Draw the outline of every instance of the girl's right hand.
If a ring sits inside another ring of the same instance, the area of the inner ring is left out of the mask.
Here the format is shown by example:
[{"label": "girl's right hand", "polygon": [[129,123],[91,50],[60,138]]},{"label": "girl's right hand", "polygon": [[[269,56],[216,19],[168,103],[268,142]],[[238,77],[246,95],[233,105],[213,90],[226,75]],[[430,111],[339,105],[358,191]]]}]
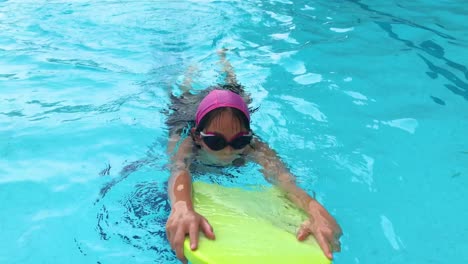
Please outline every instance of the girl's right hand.
[{"label": "girl's right hand", "polygon": [[207,238],[215,240],[215,237],[212,226],[208,223],[207,219],[202,216],[187,206],[186,202],[180,201],[173,204],[171,213],[166,224],[166,234],[172,249],[176,252],[177,258],[184,263],[188,263],[186,257],[185,259],[183,246],[186,235],[188,234],[190,239],[190,246],[191,250],[195,250],[197,248],[198,244],[199,229],[201,229]]}]

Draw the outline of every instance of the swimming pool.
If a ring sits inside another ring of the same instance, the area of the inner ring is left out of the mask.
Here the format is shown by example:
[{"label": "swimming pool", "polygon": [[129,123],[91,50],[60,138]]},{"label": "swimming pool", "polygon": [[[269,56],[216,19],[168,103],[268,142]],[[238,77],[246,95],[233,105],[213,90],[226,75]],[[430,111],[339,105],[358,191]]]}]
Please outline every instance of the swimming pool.
[{"label": "swimming pool", "polygon": [[[168,89],[174,89],[188,67],[194,65],[200,70],[195,80],[197,90],[220,81],[216,50],[223,47],[231,49],[228,57],[259,109],[253,116],[253,129],[276,149],[297,176],[302,187],[317,196],[338,220],[344,230],[342,253],[336,255],[334,263],[468,263],[468,232],[466,207],[468,179],[468,52],[467,5],[459,1],[312,1],[81,1],[0,1],[0,235],[0,263],[177,263],[165,240],[164,224],[168,211],[163,185],[168,176],[165,154],[167,131],[164,123]],[[249,168],[227,172],[236,177],[231,183],[263,183],[261,176]],[[204,176],[213,177],[218,172],[206,172]]]}]

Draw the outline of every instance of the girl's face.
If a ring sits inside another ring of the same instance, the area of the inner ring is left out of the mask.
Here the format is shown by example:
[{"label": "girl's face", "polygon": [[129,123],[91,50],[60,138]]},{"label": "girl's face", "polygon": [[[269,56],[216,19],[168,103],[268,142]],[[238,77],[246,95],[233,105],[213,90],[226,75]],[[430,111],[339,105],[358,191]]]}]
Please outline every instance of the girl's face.
[{"label": "girl's face", "polygon": [[[226,140],[230,141],[237,135],[242,132],[249,132],[242,124],[233,114],[231,111],[222,111],[220,114],[213,118],[209,124],[203,130],[204,133],[215,133],[223,136]],[[197,138],[197,143],[200,144],[205,151],[212,156],[223,163],[231,162],[238,157],[238,155],[245,149],[234,149],[232,146],[228,145],[224,148],[220,150],[216,151],[209,148],[202,139],[200,135],[195,138]]]}]

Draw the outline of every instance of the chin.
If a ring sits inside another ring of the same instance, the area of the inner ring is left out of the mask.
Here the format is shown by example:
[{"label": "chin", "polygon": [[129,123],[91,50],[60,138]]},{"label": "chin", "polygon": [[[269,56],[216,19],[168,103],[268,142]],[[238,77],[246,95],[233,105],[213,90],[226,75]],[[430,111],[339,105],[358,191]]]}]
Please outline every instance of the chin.
[{"label": "chin", "polygon": [[218,156],[217,159],[222,162],[231,162],[237,157],[233,156]]}]

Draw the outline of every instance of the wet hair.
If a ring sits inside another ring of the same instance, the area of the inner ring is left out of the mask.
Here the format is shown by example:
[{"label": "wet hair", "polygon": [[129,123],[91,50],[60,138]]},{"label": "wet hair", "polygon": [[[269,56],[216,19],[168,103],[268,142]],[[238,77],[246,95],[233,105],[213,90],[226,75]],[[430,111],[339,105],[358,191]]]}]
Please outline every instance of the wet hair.
[{"label": "wet hair", "polygon": [[244,127],[248,130],[250,130],[250,123],[245,114],[241,111],[235,108],[227,107],[221,107],[211,111],[202,118],[195,131],[198,133],[201,131],[210,124],[213,120],[215,118],[220,115],[220,114],[228,111],[232,113],[234,119],[237,119],[240,123]]},{"label": "wet hair", "polygon": [[[168,126],[170,135],[175,134],[180,134],[195,127],[198,133],[208,126],[214,118],[224,111],[232,111],[233,117],[240,121],[240,122],[245,128],[250,130],[250,124],[245,115],[241,111],[234,108],[224,107],[214,109],[204,116],[197,127],[196,126],[194,118],[199,102],[210,92],[215,89],[226,89],[242,96],[248,106],[252,101],[249,95],[245,93],[243,86],[239,84],[220,84],[218,85],[209,87],[204,90],[194,94],[187,92],[179,96],[174,96],[171,92],[170,97],[170,101],[169,109],[163,113],[165,113],[169,116],[166,120],[166,125]],[[259,107],[254,108],[249,108],[250,115],[259,109]],[[225,108],[231,108],[228,110]]]}]

